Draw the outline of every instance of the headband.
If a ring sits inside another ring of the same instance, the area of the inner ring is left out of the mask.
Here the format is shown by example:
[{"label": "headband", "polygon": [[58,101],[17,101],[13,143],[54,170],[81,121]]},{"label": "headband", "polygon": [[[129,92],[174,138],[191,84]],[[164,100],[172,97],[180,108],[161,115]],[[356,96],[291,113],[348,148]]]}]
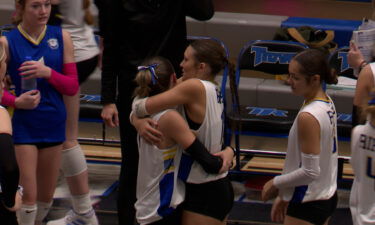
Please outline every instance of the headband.
[{"label": "headband", "polygon": [[155,72],[155,68],[160,64],[150,64],[152,65],[144,66],[139,66],[137,67],[138,71],[139,71],[149,70],[151,73],[151,77],[152,83],[154,86],[157,82],[158,77]]}]

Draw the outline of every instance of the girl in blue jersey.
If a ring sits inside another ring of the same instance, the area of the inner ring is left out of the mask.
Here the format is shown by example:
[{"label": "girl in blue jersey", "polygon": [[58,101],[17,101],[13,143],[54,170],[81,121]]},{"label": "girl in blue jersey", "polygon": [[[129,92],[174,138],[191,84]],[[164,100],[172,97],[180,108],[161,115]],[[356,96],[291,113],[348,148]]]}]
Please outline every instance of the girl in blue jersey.
[{"label": "girl in blue jersey", "polygon": [[[60,166],[62,145],[65,140],[65,131],[66,113],[62,95],[75,95],[78,90],[78,83],[76,67],[74,61],[72,41],[69,34],[60,28],[46,25],[50,14],[51,6],[50,0],[16,0],[16,9],[19,21],[17,28],[7,33],[0,39],[10,57],[7,60],[8,72],[15,87],[16,97],[6,100],[16,106],[13,117],[13,137],[15,145],[16,155],[20,170],[20,183],[24,188],[23,204],[19,213],[19,223],[23,225],[40,224],[49,211],[52,201]],[[40,103],[33,109],[21,109],[17,107],[17,97],[27,90],[22,89],[22,79],[26,80],[35,79],[37,83],[35,93],[40,95]]]},{"label": "girl in blue jersey", "polygon": [[[183,60],[180,65],[182,67],[183,75],[180,83],[173,88],[158,95],[143,99],[137,102],[134,107],[135,114],[140,117],[158,112],[165,109],[181,105],[180,111],[187,121],[189,125],[190,129],[194,130],[197,137],[212,154],[229,154],[230,158],[229,163],[230,165],[234,153],[230,151],[221,151],[223,124],[222,120],[223,106],[222,97],[214,80],[216,75],[221,71],[228,62],[226,58],[224,49],[218,42],[211,40],[197,40],[190,44],[185,51]],[[186,197],[183,206],[182,224],[187,225],[219,225],[226,223],[226,218],[233,204],[233,190],[230,182],[227,176],[227,172],[216,174],[209,173],[203,169],[201,165],[193,161],[188,155],[184,154],[179,173],[186,182]],[[141,135],[152,142],[155,137],[151,134],[156,132],[149,126],[144,126],[135,119],[134,124]],[[231,83],[233,85],[234,77],[233,65],[229,64]]]},{"label": "girl in blue jersey", "polygon": [[333,84],[337,83],[337,77],[332,73],[328,64],[326,55],[318,50],[310,49],[297,54],[292,60],[289,65],[289,81],[293,94],[299,95],[304,97],[304,103],[297,116],[289,133],[288,141],[288,145],[284,167],[282,175],[274,178],[269,181],[264,185],[262,193],[262,199],[266,201],[278,195],[273,204],[271,215],[272,221],[281,222],[288,225],[327,224],[337,205],[337,196],[336,192],[337,186],[337,118],[334,104],[331,99],[325,92],[322,87],[322,83]]},{"label": "girl in blue jersey", "polygon": [[[1,173],[0,182],[1,186],[0,193],[0,220],[2,224],[13,225],[18,225],[17,221],[15,211],[19,209],[21,205],[22,189],[18,188],[19,171],[14,151],[14,147],[12,137],[12,129],[11,120],[9,115],[6,109],[0,106],[0,175]],[[0,43],[0,99],[3,94],[4,84],[4,80],[6,69],[6,62],[5,64],[6,56],[5,51],[2,45]]]}]

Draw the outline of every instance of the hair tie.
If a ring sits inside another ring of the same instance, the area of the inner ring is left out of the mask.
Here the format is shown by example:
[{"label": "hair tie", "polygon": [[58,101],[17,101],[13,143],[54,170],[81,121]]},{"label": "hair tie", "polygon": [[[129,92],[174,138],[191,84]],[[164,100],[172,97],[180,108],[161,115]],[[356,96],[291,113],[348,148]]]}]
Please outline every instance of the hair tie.
[{"label": "hair tie", "polygon": [[152,84],[155,85],[157,83],[158,77],[155,72],[155,68],[160,64],[150,64],[152,65],[144,66],[139,66],[137,67],[138,71],[150,70],[151,74],[151,76]]}]

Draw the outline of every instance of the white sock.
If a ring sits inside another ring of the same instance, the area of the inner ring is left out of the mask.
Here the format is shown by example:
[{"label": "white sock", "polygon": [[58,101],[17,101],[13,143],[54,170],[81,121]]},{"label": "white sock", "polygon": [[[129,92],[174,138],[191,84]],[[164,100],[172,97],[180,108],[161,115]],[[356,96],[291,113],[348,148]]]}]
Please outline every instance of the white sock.
[{"label": "white sock", "polygon": [[38,200],[37,205],[37,210],[36,219],[35,217],[36,222],[42,222],[43,220],[47,215],[52,205],[53,201],[52,201],[48,203],[44,202],[39,202]]},{"label": "white sock", "polygon": [[73,209],[76,213],[81,215],[85,214],[89,212],[93,209],[91,203],[92,205],[89,193],[86,194],[80,195],[73,195],[72,198],[72,203]]},{"label": "white sock", "polygon": [[34,225],[37,212],[37,204],[29,205],[22,204],[21,208],[18,211],[17,215],[19,223],[19,225]]}]

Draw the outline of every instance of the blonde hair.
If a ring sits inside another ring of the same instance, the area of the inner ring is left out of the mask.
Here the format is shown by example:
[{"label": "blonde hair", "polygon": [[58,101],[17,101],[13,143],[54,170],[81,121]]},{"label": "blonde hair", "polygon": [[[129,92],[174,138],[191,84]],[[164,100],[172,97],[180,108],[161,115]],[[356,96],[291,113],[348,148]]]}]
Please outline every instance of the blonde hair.
[{"label": "blonde hair", "polygon": [[[134,96],[138,96],[142,98],[155,95],[163,92],[169,89],[171,75],[175,73],[174,69],[170,61],[163,57],[157,56],[152,58],[145,60],[139,68],[139,70],[136,76],[135,81],[138,86],[134,92]],[[151,69],[155,70],[154,71],[154,75],[152,74]]]}]

